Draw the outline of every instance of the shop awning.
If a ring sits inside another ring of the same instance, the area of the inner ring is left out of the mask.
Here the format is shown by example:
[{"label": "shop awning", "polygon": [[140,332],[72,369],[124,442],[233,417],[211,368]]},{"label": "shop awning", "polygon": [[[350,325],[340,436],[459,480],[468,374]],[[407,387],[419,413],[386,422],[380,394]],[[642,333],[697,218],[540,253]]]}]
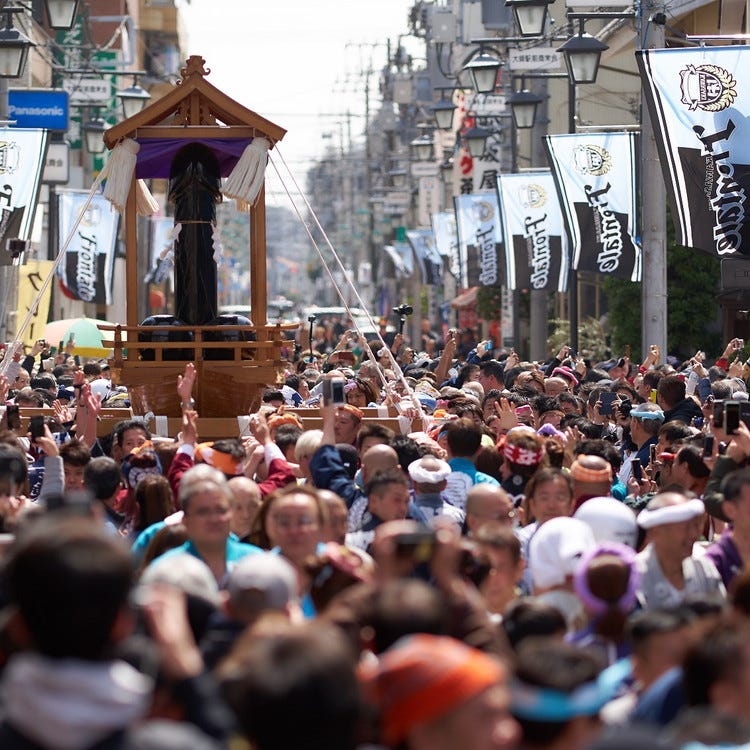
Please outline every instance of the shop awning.
[{"label": "shop awning", "polygon": [[454,298],[450,304],[455,309],[464,309],[476,306],[478,287],[471,287]]}]

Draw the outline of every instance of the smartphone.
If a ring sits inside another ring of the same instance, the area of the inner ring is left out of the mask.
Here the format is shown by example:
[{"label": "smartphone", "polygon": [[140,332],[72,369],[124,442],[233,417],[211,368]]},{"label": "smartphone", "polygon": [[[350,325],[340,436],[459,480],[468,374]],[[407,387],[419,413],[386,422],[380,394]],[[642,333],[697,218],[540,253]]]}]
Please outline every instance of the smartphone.
[{"label": "smartphone", "polygon": [[31,438],[31,443],[36,442],[37,438],[44,436],[44,416],[40,415],[30,416],[29,423],[29,430]]},{"label": "smartphone", "polygon": [[19,430],[21,426],[19,410],[19,406],[16,404],[8,404],[6,408],[6,422],[9,430]]},{"label": "smartphone", "polygon": [[631,462],[631,472],[633,476],[637,481],[641,481],[643,477],[643,471],[640,458],[633,458]]},{"label": "smartphone", "polygon": [[568,357],[574,360],[577,359],[578,355],[577,351],[574,349],[570,348],[568,353]]},{"label": "smartphone", "polygon": [[494,348],[494,343],[492,339],[490,339],[486,342],[485,346],[485,350],[488,351],[492,351]]},{"label": "smartphone", "polygon": [[649,462],[650,466],[654,466],[656,462],[656,457],[657,445],[653,443],[650,447],[650,453]]},{"label": "smartphone", "polygon": [[653,403],[657,403],[657,390],[655,389],[651,389],[649,397],[649,401]]},{"label": "smartphone", "polygon": [[619,396],[613,392],[603,392],[600,397],[601,404],[600,407],[600,414],[608,416],[613,414],[613,403]]},{"label": "smartphone", "polygon": [[710,434],[706,434],[704,441],[704,445],[702,454],[704,457],[708,457],[712,456],[713,452],[714,444],[714,435]]},{"label": "smartphone", "polygon": [[712,423],[714,428],[723,428],[724,422],[724,399],[713,400],[713,416]]},{"label": "smartphone", "polygon": [[435,542],[435,533],[431,530],[423,530],[425,531],[408,532],[399,534],[394,537],[395,552],[395,556],[400,559],[407,559],[412,561],[416,564],[428,562],[432,558]]},{"label": "smartphone", "polygon": [[742,349],[744,349],[745,345],[744,339],[736,338],[733,343],[733,348],[738,351]]},{"label": "smartphone", "polygon": [[727,434],[730,435],[735,433],[739,427],[741,414],[741,405],[739,401],[730,401],[724,401],[724,429]]},{"label": "smartphone", "polygon": [[324,380],[322,389],[323,395],[323,401],[324,405],[342,405],[346,403],[344,388],[346,381],[342,378],[334,378]]}]

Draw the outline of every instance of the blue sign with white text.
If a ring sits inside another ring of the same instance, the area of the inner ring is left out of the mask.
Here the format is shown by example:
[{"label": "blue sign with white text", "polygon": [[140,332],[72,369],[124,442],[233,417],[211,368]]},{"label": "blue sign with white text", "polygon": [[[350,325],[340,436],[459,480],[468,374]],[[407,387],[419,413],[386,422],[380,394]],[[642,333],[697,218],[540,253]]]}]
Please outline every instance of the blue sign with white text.
[{"label": "blue sign with white text", "polygon": [[10,89],[8,93],[8,119],[12,122],[11,127],[40,128],[56,131],[67,131],[69,114],[68,92],[60,90],[38,89]]}]

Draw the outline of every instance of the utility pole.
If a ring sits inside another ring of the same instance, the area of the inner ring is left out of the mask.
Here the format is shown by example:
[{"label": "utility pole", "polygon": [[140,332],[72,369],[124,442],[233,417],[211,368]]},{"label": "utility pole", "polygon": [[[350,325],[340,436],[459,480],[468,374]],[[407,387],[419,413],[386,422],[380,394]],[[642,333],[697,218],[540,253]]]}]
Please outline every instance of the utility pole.
[{"label": "utility pole", "polygon": [[[641,159],[640,182],[642,229],[642,279],[641,340],[643,354],[652,343],[658,345],[663,353],[667,354],[667,269],[666,246],[666,192],[652,125],[642,86],[641,93]],[[643,40],[642,49],[663,48],[665,43],[664,14],[658,10],[654,0],[644,0],[641,7],[639,38]]]}]

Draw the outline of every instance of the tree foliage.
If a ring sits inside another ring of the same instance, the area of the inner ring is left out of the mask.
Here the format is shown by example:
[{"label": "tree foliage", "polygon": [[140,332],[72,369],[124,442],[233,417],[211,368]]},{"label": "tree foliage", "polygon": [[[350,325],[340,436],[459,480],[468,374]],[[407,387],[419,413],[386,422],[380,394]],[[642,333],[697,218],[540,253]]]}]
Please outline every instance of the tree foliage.
[{"label": "tree foliage", "polygon": [[[610,353],[607,347],[606,336],[600,321],[589,316],[579,323],[579,339],[580,355],[595,362],[602,361],[608,358]],[[568,320],[560,319],[552,319],[550,323],[551,332],[547,340],[547,352],[550,357],[555,356],[562,346],[570,342],[570,325]]]},{"label": "tree foliage", "polygon": [[[667,271],[667,320],[668,352],[683,360],[693,355],[697,349],[701,349],[711,356],[718,356],[723,345],[718,334],[718,308],[716,297],[719,289],[720,263],[718,258],[675,244],[672,223],[668,221]],[[603,284],[608,302],[608,324],[613,352],[622,352],[627,344],[631,346],[633,360],[642,355],[643,349],[641,338],[641,284],[623,280],[607,278]]]}]

